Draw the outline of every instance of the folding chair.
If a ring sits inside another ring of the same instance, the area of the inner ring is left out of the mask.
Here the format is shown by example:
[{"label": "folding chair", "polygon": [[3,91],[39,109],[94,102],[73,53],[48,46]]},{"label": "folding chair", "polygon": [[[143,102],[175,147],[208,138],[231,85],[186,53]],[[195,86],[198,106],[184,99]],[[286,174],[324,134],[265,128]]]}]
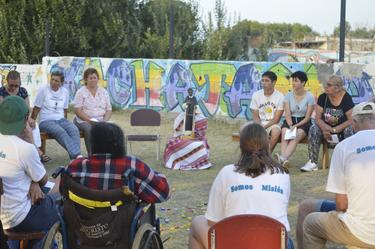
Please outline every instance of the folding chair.
[{"label": "folding chair", "polygon": [[[28,247],[28,242],[31,240],[38,240],[43,238],[44,236],[44,232],[14,232],[10,230],[5,230],[3,231],[4,235],[10,240],[13,240],[20,241],[20,249],[27,249]],[[3,183],[1,177],[0,180],[0,198],[3,193]],[[1,206],[1,198],[0,200],[0,208]],[[1,241],[2,244],[5,241]]]},{"label": "folding chair", "polygon": [[227,249],[231,248],[242,249],[246,249],[250,248],[255,249],[287,249],[287,238],[285,226],[281,223],[269,217],[261,215],[237,215],[226,218],[217,223],[210,228],[208,234],[208,249]]},{"label": "folding chair", "polygon": [[[161,122],[160,113],[154,110],[150,109],[140,109],[131,113],[130,120],[131,126],[154,127],[160,127]],[[125,136],[126,142],[126,147],[129,141],[129,145],[130,151],[132,151],[131,146],[131,142],[149,141],[153,141],[157,142],[157,148],[156,146],[157,154],[157,160],[159,160],[160,148],[160,135],[158,134],[132,134]]]}]

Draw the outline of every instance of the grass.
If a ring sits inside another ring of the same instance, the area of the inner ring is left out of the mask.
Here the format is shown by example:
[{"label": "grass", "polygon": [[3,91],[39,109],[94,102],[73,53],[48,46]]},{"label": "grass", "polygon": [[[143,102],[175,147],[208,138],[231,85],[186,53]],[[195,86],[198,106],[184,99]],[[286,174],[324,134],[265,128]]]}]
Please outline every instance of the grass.
[{"label": "grass", "polygon": [[[164,168],[162,160],[156,161],[156,154],[155,143],[149,142],[138,142],[132,144],[132,153],[157,171],[166,175],[170,184],[172,191],[172,195],[169,201],[157,205],[157,214],[161,219],[162,240],[168,239],[164,245],[166,249],[182,249],[187,248],[190,223],[193,216],[205,213],[210,186],[218,172],[223,166],[237,162],[239,155],[239,149],[238,142],[233,142],[231,136],[232,132],[238,131],[238,129],[246,120],[234,120],[222,117],[209,120],[207,135],[210,146],[210,159],[214,166],[210,169],[198,171],[177,171]],[[321,170],[309,173],[301,173],[299,169],[307,160],[307,145],[300,144],[290,161],[290,172],[292,184],[291,196],[288,213],[290,225],[292,230],[291,233],[293,240],[296,246],[295,233],[298,204],[301,200],[311,197],[320,198],[333,198],[333,195],[326,193],[325,188],[328,170]],[[51,173],[58,165],[66,165],[70,162],[67,153],[53,140],[47,140],[47,153],[53,160],[45,165]],[[162,122],[160,133],[162,138],[161,147],[161,151],[163,151],[168,137],[172,135],[172,129],[173,121],[178,113],[162,113]],[[124,130],[125,134],[137,132],[142,132],[130,127],[130,111],[125,111],[121,110],[113,113],[112,120]],[[81,139],[82,154],[86,153],[83,140]],[[279,144],[274,152],[280,152]],[[70,112],[69,118],[71,121],[73,116]],[[344,248],[332,246],[328,248]]]}]

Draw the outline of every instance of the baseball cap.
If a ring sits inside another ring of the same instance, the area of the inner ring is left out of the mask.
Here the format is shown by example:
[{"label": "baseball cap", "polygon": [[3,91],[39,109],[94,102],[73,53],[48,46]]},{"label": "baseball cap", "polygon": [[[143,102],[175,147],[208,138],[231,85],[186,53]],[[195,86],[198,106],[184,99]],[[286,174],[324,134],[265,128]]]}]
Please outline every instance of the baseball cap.
[{"label": "baseball cap", "polygon": [[353,109],[352,116],[358,115],[369,114],[374,114],[375,116],[375,103],[371,102],[364,102],[357,104]]},{"label": "baseball cap", "polygon": [[10,96],[6,97],[0,105],[0,133],[4,135],[17,135],[21,133],[25,127],[25,120],[29,112],[29,110],[25,102],[21,97],[17,96]]}]

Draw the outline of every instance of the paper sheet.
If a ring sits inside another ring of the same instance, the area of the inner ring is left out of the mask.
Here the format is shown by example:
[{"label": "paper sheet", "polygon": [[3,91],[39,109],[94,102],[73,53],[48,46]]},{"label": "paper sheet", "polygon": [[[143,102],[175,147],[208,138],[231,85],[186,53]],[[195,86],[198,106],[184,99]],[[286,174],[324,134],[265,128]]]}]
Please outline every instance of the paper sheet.
[{"label": "paper sheet", "polygon": [[296,126],[293,130],[287,129],[287,130],[284,137],[285,140],[291,140],[296,138],[296,134],[297,130]]},{"label": "paper sheet", "polygon": [[335,144],[339,143],[339,139],[337,134],[332,134],[331,136],[331,140],[326,140],[330,143]]}]

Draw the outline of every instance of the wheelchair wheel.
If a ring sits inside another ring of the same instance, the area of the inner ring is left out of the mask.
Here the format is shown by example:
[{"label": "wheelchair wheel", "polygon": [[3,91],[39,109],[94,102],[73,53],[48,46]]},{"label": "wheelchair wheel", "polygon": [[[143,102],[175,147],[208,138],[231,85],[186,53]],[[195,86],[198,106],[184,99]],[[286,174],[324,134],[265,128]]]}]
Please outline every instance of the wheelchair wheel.
[{"label": "wheelchair wheel", "polygon": [[45,237],[44,237],[41,249],[63,249],[63,238],[61,232],[61,226],[59,221],[52,226]]},{"label": "wheelchair wheel", "polygon": [[147,224],[142,224],[137,231],[132,245],[132,249],[163,249],[163,245],[160,236],[150,224],[146,223]]}]

